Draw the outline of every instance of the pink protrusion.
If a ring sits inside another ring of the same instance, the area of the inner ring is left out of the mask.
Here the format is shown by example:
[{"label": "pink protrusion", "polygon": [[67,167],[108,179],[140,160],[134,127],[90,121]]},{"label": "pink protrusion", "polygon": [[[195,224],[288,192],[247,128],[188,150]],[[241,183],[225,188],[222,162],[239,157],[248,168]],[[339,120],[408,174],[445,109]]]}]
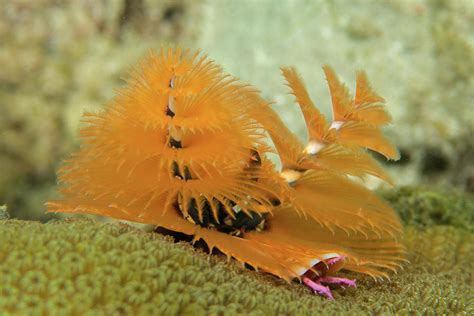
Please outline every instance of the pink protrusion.
[{"label": "pink protrusion", "polygon": [[327,287],[318,283],[317,283],[306,277],[303,277],[303,282],[309,287],[317,294],[324,296],[331,300],[335,300],[334,299],[332,295],[331,290]]},{"label": "pink protrusion", "polygon": [[331,274],[340,269],[343,266],[338,264],[345,260],[345,256],[336,256],[327,259],[323,261],[316,263],[311,269],[306,271],[302,276],[302,280],[304,284],[312,289],[315,293],[325,297],[329,299],[334,300],[332,293],[330,289],[327,285],[339,285],[343,287],[347,286],[357,288],[355,280],[345,278],[329,276]]},{"label": "pink protrusion", "polygon": [[325,263],[329,266],[330,266],[336,263],[345,259],[345,257],[343,256],[339,256],[335,257],[325,260]]},{"label": "pink protrusion", "polygon": [[353,280],[345,278],[336,277],[324,276],[326,277],[322,277],[317,280],[318,283],[327,284],[335,284],[343,286],[347,286],[357,288],[355,280]]}]

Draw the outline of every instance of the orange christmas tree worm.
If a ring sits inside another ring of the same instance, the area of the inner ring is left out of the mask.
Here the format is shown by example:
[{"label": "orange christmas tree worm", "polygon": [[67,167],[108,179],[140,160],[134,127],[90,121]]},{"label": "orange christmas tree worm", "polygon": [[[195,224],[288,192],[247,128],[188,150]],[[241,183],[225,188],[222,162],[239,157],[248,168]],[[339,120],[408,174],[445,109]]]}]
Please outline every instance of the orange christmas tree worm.
[{"label": "orange christmas tree worm", "polygon": [[[95,114],[86,113],[83,120],[88,124],[80,131],[81,147],[59,170],[61,200],[48,202],[48,211],[53,212],[89,213],[159,226],[204,240],[211,249],[215,247],[230,257],[286,280],[300,280],[319,294],[333,298],[327,284],[355,285],[355,281],[333,276],[341,268],[380,277],[387,276],[387,271],[397,269],[404,260],[404,248],[399,242],[402,232],[399,220],[390,206],[362,185],[353,181],[349,176],[363,177],[368,173],[390,182],[389,175],[368,155],[366,147],[393,159],[398,157],[397,149],[381,134],[380,127],[391,120],[383,107],[383,99],[374,93],[368,84],[365,74],[358,72],[356,94],[353,99],[329,67],[325,68],[333,105],[333,122],[329,123],[315,107],[294,68],[282,68],[283,74],[304,115],[310,138],[307,145],[303,145],[284,125],[278,116],[252,87],[239,82],[202,54],[178,49],[161,50],[157,53],[151,53],[131,75],[127,85],[104,111]],[[269,135],[282,162],[282,170],[278,170],[266,156],[274,150],[266,144]]]}]

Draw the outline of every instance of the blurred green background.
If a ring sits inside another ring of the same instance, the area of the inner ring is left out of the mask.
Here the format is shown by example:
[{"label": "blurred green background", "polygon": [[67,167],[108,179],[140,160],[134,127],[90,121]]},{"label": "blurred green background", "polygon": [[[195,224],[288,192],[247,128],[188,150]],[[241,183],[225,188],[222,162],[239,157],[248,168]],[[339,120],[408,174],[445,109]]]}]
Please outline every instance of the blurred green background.
[{"label": "blurred green background", "polygon": [[204,1],[182,0],[65,0],[0,0],[0,205],[5,204],[13,218],[46,220],[44,203],[55,195],[55,170],[78,144],[76,136],[83,110],[98,110],[112,98],[130,69],[149,49],[172,45],[203,49],[229,72],[258,87],[266,98],[275,102],[274,107],[293,130],[304,137],[304,126],[279,73],[279,66],[295,65],[302,75],[315,102],[329,114],[329,96],[321,68],[323,64],[330,64],[347,84],[353,89],[355,70],[365,69],[374,87],[386,100],[395,122],[386,130],[402,151],[402,160],[388,165],[398,184],[425,184],[454,187],[474,193],[474,35],[474,0],[402,0],[396,1],[354,0],[350,1],[304,0],[210,0]]}]

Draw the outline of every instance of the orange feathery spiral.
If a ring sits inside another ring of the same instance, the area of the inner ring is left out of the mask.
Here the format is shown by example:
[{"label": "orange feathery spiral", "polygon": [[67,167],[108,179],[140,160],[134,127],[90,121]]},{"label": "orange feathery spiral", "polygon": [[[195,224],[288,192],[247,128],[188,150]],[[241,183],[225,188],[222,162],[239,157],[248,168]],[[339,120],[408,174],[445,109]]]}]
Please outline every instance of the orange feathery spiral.
[{"label": "orange feathery spiral", "polygon": [[[363,74],[358,74],[356,100],[349,100],[347,93],[326,67],[333,100],[335,120],[343,122],[339,129],[328,123],[311,101],[294,68],[283,68],[283,73],[304,114],[310,137],[307,148],[290,132],[277,115],[252,87],[238,82],[203,54],[177,49],[162,50],[157,53],[151,53],[131,75],[127,85],[103,112],[84,114],[85,127],[80,132],[82,147],[59,169],[60,192],[64,199],[48,202],[48,210],[52,212],[87,213],[156,225],[202,239],[212,248],[216,247],[229,256],[286,280],[299,279],[317,263],[336,256],[345,258],[344,268],[378,277],[386,275],[386,271],[396,269],[404,259],[404,250],[398,241],[402,231],[399,220],[391,208],[365,187],[350,180],[346,175],[362,176],[370,174],[389,181],[388,175],[366,153],[364,147],[380,151],[390,157],[395,157],[391,144],[376,131],[390,119],[380,106],[382,99],[372,92]],[[265,141],[268,132],[281,158],[283,169],[281,174],[266,156],[271,150]],[[374,133],[353,134],[346,124],[359,124]]]}]

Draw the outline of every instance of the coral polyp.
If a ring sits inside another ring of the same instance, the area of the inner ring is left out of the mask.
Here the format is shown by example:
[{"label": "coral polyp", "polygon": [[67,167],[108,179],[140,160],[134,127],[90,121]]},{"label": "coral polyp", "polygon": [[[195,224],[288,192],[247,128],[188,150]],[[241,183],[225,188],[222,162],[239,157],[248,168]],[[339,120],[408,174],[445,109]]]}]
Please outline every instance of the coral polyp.
[{"label": "coral polyp", "polygon": [[[393,159],[398,159],[398,151],[382,133],[380,128],[391,121],[383,106],[383,99],[373,92],[364,73],[358,73],[355,97],[351,97],[347,89],[328,66],[324,68],[327,77],[333,104],[333,122],[328,122],[314,105],[294,68],[282,68],[283,74],[304,115],[309,134],[308,144],[304,145],[284,124],[255,88],[238,81],[201,53],[178,49],[163,50],[149,55],[131,74],[128,84],[102,112],[84,114],[86,125],[80,132],[82,147],[59,170],[60,189],[63,199],[47,203],[50,212],[86,213],[156,225],[204,240],[211,249],[215,247],[228,256],[286,280],[300,280],[320,294],[331,297],[331,291],[323,285],[328,283],[353,284],[351,280],[333,277],[342,268],[376,277],[388,276],[388,270],[396,270],[404,260],[404,248],[399,242],[402,232],[401,224],[390,206],[361,184],[350,177],[372,175],[391,183],[388,175],[369,154],[367,148]],[[277,150],[283,168],[279,171],[267,155]],[[267,137],[271,139],[275,148],[270,147]]]}]

